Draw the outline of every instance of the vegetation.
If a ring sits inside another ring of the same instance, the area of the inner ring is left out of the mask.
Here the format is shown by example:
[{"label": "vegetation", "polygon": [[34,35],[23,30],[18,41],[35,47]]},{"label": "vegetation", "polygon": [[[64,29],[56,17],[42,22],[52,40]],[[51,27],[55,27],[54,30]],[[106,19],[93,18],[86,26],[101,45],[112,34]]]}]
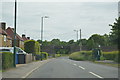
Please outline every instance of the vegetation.
[{"label": "vegetation", "polygon": [[[95,61],[97,59],[94,58],[93,51],[79,51],[81,52],[76,52],[72,53],[69,57],[70,59],[82,61],[85,60]],[[118,51],[114,51],[110,52],[102,52],[101,55],[100,60],[112,60],[116,62],[120,62],[120,60],[118,58],[118,53],[119,55]]]},{"label": "vegetation", "polygon": [[14,67],[13,62],[13,54],[9,52],[2,52],[2,69],[4,70]]},{"label": "vegetation", "polygon": [[79,51],[81,52],[76,52],[72,53],[69,57],[71,59],[80,61],[87,60],[93,60],[92,55],[92,51]]},{"label": "vegetation", "polygon": [[46,52],[42,52],[42,58],[44,59],[48,59],[48,53]]},{"label": "vegetation", "polygon": [[116,62],[120,62],[120,59],[119,61],[118,56],[119,52],[117,51],[114,51],[110,52],[102,52],[102,56],[107,60],[112,60]]},{"label": "vegetation", "polygon": [[[114,20],[117,22],[115,22],[111,25],[112,24],[108,25],[112,27],[111,31],[112,30],[110,33],[110,39],[112,43],[112,44],[116,44],[117,45],[119,41],[120,43],[120,16],[119,18]],[[118,44],[118,46],[119,46],[119,45]]]},{"label": "vegetation", "polygon": [[24,50],[28,53],[32,53],[34,55],[40,55],[40,45],[37,41],[31,40],[29,40],[25,42],[24,46]]}]

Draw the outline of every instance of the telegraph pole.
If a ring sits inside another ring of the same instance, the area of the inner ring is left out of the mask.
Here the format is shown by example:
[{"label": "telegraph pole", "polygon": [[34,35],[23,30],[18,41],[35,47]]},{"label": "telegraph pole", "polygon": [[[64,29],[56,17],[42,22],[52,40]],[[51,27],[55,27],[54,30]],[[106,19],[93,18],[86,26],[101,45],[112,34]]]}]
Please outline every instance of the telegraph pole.
[{"label": "telegraph pole", "polygon": [[42,60],[42,54],[43,42],[43,30],[44,22],[44,18],[50,18],[47,16],[42,16],[41,19],[41,47],[40,45],[41,49],[41,62]]},{"label": "telegraph pole", "polygon": [[14,62],[12,63],[14,63],[14,67],[16,67],[16,25],[17,13],[17,0],[15,0],[15,11],[14,24],[14,60],[13,58]]},{"label": "telegraph pole", "polygon": [[81,37],[81,28],[80,30],[80,52],[82,50],[82,46]]}]

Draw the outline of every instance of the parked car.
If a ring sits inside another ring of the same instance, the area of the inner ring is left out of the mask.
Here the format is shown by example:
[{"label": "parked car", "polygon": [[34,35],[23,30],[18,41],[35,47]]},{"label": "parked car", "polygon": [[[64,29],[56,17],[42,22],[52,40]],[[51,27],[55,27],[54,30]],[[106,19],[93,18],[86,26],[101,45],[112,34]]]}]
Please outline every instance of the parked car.
[{"label": "parked car", "polygon": [[[25,54],[26,55],[28,54],[20,48],[18,47],[16,47],[16,52],[15,56],[17,56],[15,58],[16,64],[20,64],[21,62],[21,60],[23,60],[22,63],[26,63],[25,62]],[[14,53],[14,47],[0,47],[0,53],[5,52],[9,52]],[[22,58],[21,56],[22,54]],[[23,62],[23,61],[24,61],[24,62]]]},{"label": "parked car", "polygon": [[[14,53],[14,47],[0,47],[0,52],[9,52]],[[25,51],[18,47],[16,47],[16,54],[27,54]]]}]

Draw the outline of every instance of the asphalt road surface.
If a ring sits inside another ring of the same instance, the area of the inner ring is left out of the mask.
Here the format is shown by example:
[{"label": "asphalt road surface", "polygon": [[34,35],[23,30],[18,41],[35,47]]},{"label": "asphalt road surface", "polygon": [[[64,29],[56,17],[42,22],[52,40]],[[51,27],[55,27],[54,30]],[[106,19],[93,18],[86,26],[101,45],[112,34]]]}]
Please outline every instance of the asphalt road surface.
[{"label": "asphalt road surface", "polygon": [[63,57],[55,59],[54,59],[51,61],[43,65],[39,68],[33,72],[28,76],[26,77],[29,78],[118,78],[118,68],[106,66],[104,65],[96,64],[86,61],[76,61],[68,59],[68,57]]}]

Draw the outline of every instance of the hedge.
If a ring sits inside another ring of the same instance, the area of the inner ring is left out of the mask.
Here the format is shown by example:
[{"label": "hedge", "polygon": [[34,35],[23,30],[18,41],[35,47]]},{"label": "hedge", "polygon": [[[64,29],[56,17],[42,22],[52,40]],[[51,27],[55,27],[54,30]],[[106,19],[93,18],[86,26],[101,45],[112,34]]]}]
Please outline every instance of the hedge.
[{"label": "hedge", "polygon": [[2,68],[3,70],[8,69],[14,67],[13,60],[13,54],[9,52],[2,52]]},{"label": "hedge", "polygon": [[118,60],[118,57],[120,54],[118,51],[114,51],[110,52],[102,52],[102,56],[107,60],[114,60],[116,62],[120,62],[120,60]]},{"label": "hedge", "polygon": [[42,59],[47,59],[48,57],[48,53],[46,52],[42,52]]},{"label": "hedge", "polygon": [[24,47],[25,52],[30,53],[32,53],[34,55],[40,55],[40,46],[39,42],[32,40],[27,40],[26,42],[25,40]]},{"label": "hedge", "polygon": [[2,53],[0,53],[0,72],[2,69]]},{"label": "hedge", "polygon": [[[70,54],[69,58],[75,60],[80,60],[78,61],[82,60],[80,61],[85,60],[92,60],[93,61],[97,59],[94,59],[93,55],[91,54],[94,52],[90,51],[82,51],[80,52],[75,52],[71,54]],[[114,51],[110,52],[102,52],[101,55],[100,60],[112,60],[116,62],[119,62],[120,64],[120,58],[119,60],[120,53],[117,51]]]},{"label": "hedge", "polygon": [[81,61],[86,60],[93,60],[92,55],[92,51],[81,51],[79,52],[75,52],[71,54],[70,54],[69,58],[75,60]]}]

